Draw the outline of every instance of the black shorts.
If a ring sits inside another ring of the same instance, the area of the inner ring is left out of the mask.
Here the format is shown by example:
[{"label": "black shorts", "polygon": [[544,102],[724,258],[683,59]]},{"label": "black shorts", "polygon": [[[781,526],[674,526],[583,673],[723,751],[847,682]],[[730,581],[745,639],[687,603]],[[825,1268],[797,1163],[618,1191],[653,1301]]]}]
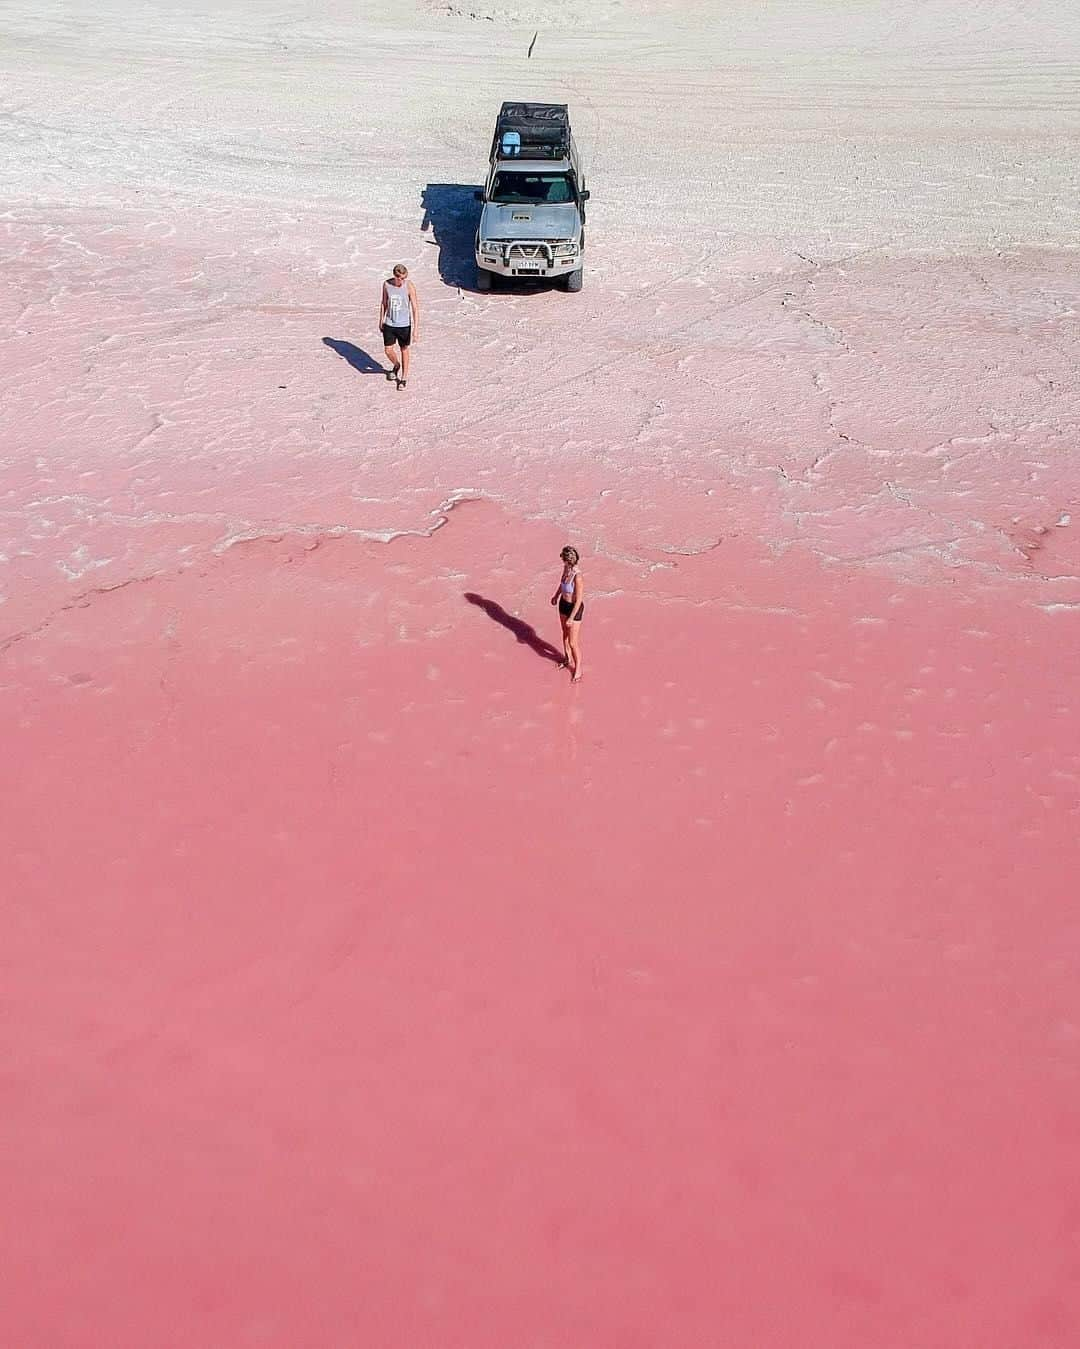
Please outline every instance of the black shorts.
[{"label": "black shorts", "polygon": [[[573,605],[572,601],[560,599],[558,607],[560,616],[565,619],[569,619],[573,610]],[[582,620],[584,609],[583,601],[578,607],[577,612],[573,614],[573,621],[578,622]]]},{"label": "black shorts", "polygon": [[411,325],[400,327],[384,324],[382,329],[385,347],[390,347],[396,344],[401,348],[409,348],[411,341]]}]

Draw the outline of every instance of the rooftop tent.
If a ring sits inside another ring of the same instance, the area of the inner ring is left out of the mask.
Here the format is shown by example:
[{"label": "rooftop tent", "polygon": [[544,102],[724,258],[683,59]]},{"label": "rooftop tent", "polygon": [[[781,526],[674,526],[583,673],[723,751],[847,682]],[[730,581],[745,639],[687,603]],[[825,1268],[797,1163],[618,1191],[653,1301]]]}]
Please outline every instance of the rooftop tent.
[{"label": "rooftop tent", "polygon": [[570,129],[567,105],[504,102],[497,119],[490,157],[512,157],[546,159],[564,158],[569,154]]}]

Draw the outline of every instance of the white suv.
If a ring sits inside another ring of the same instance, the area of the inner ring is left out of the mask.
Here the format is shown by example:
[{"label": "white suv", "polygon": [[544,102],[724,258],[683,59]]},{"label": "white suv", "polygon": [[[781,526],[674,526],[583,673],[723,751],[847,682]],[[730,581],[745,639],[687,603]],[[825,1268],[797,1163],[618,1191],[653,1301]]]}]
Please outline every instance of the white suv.
[{"label": "white suv", "polygon": [[585,241],[585,204],[590,194],[585,188],[578,152],[571,133],[567,105],[504,103],[497,118],[486,185],[476,195],[483,203],[475,244],[478,290],[489,291],[496,276],[557,278],[566,290],[574,292],[582,290],[582,257]]}]

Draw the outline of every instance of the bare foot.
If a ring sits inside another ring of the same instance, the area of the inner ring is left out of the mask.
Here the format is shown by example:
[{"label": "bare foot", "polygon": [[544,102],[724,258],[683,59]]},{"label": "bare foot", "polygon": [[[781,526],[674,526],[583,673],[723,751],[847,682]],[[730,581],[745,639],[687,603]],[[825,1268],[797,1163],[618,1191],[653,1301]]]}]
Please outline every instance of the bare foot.
[{"label": "bare foot", "polygon": [[572,675],[571,682],[579,682],[582,678],[582,673],[575,669]]}]

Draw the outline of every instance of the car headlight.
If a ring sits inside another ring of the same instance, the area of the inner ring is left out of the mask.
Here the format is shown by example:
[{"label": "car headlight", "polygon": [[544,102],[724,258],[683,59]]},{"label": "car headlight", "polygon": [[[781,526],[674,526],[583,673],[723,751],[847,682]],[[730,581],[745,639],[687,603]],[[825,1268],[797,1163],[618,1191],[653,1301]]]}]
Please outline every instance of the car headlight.
[{"label": "car headlight", "polygon": [[553,252],[556,256],[564,256],[577,254],[579,250],[579,244],[575,241],[567,241],[555,244]]},{"label": "car headlight", "polygon": [[482,241],[480,248],[481,253],[485,256],[493,257],[501,254],[502,249],[500,244],[496,242]]}]

